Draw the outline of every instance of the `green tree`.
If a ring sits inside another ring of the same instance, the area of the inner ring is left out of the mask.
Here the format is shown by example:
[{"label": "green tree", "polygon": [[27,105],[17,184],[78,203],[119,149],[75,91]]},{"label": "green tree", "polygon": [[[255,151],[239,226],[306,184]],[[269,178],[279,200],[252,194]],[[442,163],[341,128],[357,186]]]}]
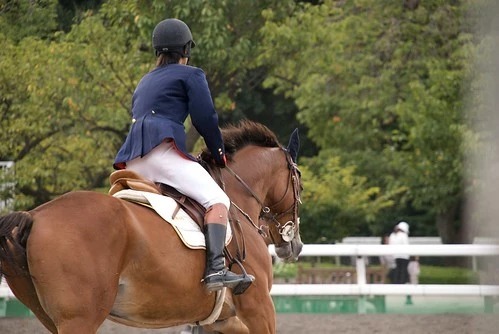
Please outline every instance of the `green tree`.
[{"label": "green tree", "polygon": [[318,158],[301,160],[304,165],[302,169],[302,175],[304,187],[303,200],[306,206],[301,215],[301,220],[305,225],[301,233],[304,240],[309,243],[332,243],[344,236],[349,235],[382,234],[375,224],[367,232],[365,229],[366,223],[375,223],[380,211],[393,206],[392,194],[382,192],[381,187],[369,186],[367,177],[356,175],[355,166],[342,167],[339,157],[328,154],[327,150],[322,150]]},{"label": "green tree", "polygon": [[[67,3],[52,1],[21,1],[18,6],[11,6],[12,1],[0,9],[5,15],[0,16],[1,37],[4,42],[0,51],[1,127],[0,139],[4,144],[0,149],[0,159],[16,161],[16,205],[18,209],[31,208],[69,190],[106,187],[106,180],[115,154],[127,133],[130,122],[130,105],[132,93],[141,76],[154,66],[154,54],[151,48],[151,33],[156,23],[167,17],[177,17],[189,23],[197,43],[193,53],[192,64],[203,68],[206,72],[217,108],[222,114],[234,112],[234,98],[240,93],[241,85],[251,79],[249,69],[254,67],[260,36],[257,31],[263,24],[262,10],[271,7],[277,12],[286,11],[291,1],[264,0],[260,1],[163,1],[109,0],[105,2],[93,1],[88,11],[75,10],[72,29],[66,33],[68,17],[60,13]],[[193,148],[200,135],[191,130],[190,144]],[[26,18],[32,25],[24,27],[19,19]]]},{"label": "green tree", "polygon": [[57,29],[57,10],[58,0],[18,0],[16,1],[4,1],[0,2],[0,31],[6,36],[17,42],[28,36],[37,36],[44,39],[49,38]]},{"label": "green tree", "polygon": [[[272,68],[266,85],[294,100],[299,109],[297,118],[311,129],[308,134],[321,150],[326,150],[333,156],[339,156],[345,167],[355,166],[355,173],[367,178],[367,187],[380,187],[380,194],[400,194],[393,198],[396,205],[390,209],[403,213],[409,206],[432,214],[425,224],[434,224],[445,242],[463,242],[459,211],[463,198],[463,158],[462,135],[468,131],[464,122],[462,93],[467,87],[466,80],[472,47],[472,37],[465,16],[468,2],[425,1],[410,10],[400,2],[376,2],[361,0],[344,2],[328,0],[317,6],[305,4],[297,7],[293,15],[282,19],[275,16],[271,9],[266,12],[267,23],[262,32],[264,39],[260,60]],[[328,218],[334,221],[337,215]],[[415,232],[420,228],[413,225]]]}]

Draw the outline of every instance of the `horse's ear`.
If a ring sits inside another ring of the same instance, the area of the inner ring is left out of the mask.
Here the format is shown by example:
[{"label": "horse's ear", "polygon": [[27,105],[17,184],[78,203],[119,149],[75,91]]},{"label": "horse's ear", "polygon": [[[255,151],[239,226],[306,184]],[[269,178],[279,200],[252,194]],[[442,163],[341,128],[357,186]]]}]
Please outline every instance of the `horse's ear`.
[{"label": "horse's ear", "polygon": [[287,150],[290,154],[293,161],[294,162],[296,163],[297,161],[298,152],[300,147],[300,143],[298,131],[298,128],[296,128],[291,135],[289,141],[287,148]]}]

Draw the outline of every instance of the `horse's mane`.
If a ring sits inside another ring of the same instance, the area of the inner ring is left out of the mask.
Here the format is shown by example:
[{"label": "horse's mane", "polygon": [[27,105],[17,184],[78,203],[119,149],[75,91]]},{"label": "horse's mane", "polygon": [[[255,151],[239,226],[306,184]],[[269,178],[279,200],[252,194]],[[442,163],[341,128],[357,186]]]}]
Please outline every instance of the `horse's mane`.
[{"label": "horse's mane", "polygon": [[[264,147],[279,147],[281,146],[276,135],[268,128],[263,124],[247,120],[243,120],[236,124],[227,125],[221,129],[225,147],[226,154],[229,159],[239,150],[248,145],[254,145]],[[210,161],[211,154],[207,148],[204,148],[200,158],[205,161]]]}]

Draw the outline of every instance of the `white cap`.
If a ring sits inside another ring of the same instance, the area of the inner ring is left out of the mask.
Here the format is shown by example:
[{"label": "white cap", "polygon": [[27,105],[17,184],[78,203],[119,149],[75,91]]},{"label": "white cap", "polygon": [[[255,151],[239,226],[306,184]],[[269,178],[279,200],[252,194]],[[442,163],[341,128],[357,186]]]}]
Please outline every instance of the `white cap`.
[{"label": "white cap", "polygon": [[409,234],[409,224],[405,222],[400,222],[396,227],[401,230],[407,234]]}]

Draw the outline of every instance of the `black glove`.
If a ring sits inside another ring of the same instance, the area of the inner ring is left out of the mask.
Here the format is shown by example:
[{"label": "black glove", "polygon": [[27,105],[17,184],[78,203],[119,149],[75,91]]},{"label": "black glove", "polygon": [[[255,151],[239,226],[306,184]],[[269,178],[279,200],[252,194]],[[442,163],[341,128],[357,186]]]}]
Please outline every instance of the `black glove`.
[{"label": "black glove", "polygon": [[214,159],[215,161],[215,165],[220,168],[225,168],[227,164],[227,160],[226,155],[222,153],[218,158],[219,159]]}]

